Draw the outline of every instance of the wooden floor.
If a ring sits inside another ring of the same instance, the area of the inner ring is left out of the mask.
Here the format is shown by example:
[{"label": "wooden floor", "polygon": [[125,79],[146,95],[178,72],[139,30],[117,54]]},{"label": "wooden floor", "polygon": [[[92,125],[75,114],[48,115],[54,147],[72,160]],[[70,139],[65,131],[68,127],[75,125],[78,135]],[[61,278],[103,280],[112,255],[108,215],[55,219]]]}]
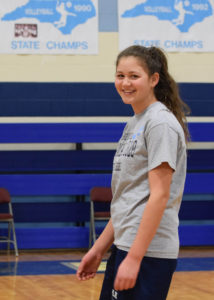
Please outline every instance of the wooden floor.
[{"label": "wooden floor", "polygon": [[[99,299],[99,294],[103,278],[103,274],[97,274],[95,279],[85,282],[78,282],[75,275],[67,274],[60,275],[42,275],[0,276],[0,300],[73,300],[95,300]],[[175,272],[170,291],[167,300],[214,300],[214,270],[210,271]],[[67,260],[79,260],[83,256],[84,252],[80,251],[59,251],[57,252],[21,252],[19,258],[15,259],[13,255],[0,254],[0,262],[12,262],[16,260],[18,265],[19,262],[33,262]],[[182,249],[180,253],[180,257],[214,257],[214,248],[191,248],[187,249]]]}]

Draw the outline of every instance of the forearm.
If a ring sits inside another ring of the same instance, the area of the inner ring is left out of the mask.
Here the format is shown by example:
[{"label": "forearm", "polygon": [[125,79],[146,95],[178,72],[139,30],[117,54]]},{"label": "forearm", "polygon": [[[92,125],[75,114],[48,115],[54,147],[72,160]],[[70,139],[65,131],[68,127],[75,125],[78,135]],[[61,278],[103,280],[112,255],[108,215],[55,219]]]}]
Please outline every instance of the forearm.
[{"label": "forearm", "polygon": [[82,259],[82,260],[77,271],[77,278],[80,280],[86,280],[90,279],[94,277],[100,264],[104,254],[106,252],[113,242],[114,238],[114,233],[112,223],[110,218],[110,220],[104,230],[93,246],[86,254]]},{"label": "forearm", "polygon": [[112,223],[111,218],[108,223],[102,233],[96,241],[94,245],[93,246],[94,250],[102,255],[104,255],[111,246],[114,240],[114,232]]}]

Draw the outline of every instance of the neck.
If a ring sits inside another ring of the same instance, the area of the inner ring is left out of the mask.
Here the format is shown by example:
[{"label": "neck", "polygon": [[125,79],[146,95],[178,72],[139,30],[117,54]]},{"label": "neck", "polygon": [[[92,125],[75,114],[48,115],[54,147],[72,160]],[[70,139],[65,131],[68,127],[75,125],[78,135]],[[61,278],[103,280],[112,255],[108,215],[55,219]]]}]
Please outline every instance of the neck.
[{"label": "neck", "polygon": [[132,105],[133,110],[135,114],[140,114],[148,107],[152,104],[158,101],[156,98],[152,98],[154,99],[150,99],[150,101],[140,103],[139,105]]}]

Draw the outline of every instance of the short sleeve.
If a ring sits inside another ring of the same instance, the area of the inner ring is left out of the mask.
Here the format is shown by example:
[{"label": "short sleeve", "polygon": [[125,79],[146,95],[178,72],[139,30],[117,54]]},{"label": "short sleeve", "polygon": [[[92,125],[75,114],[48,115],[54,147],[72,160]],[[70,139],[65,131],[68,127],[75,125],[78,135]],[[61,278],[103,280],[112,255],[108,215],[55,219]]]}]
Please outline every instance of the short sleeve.
[{"label": "short sleeve", "polygon": [[146,136],[146,141],[148,153],[148,171],[149,171],[157,167],[163,163],[163,162],[167,162],[172,169],[176,171],[176,166],[178,147],[178,133],[166,123],[162,123],[162,124],[157,125],[150,129]]}]

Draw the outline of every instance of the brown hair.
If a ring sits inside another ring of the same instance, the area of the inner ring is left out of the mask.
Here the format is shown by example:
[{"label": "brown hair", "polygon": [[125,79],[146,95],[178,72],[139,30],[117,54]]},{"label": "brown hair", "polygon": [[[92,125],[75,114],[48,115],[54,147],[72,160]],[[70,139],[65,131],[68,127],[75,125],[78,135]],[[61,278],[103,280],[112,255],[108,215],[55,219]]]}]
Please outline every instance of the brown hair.
[{"label": "brown hair", "polygon": [[184,130],[186,140],[190,139],[189,138],[189,133],[186,118],[186,114],[190,114],[190,109],[186,103],[184,103],[180,97],[179,92],[178,85],[169,73],[168,70],[168,64],[167,59],[163,51],[156,47],[150,47],[148,48],[143,46],[135,45],[127,48],[121,52],[119,54],[116,61],[116,66],[118,66],[119,60],[123,57],[133,56],[137,58],[148,72],[149,76],[150,76],[156,72],[159,73],[159,81],[154,90],[155,95],[158,101],[162,102],[175,116]]}]

